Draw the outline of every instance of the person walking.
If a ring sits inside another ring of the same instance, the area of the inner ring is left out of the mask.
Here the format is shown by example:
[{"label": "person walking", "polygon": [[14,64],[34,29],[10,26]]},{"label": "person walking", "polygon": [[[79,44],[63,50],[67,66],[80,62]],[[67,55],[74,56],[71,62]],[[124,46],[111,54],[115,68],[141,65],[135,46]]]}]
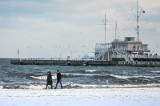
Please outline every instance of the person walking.
[{"label": "person walking", "polygon": [[48,71],[47,74],[47,82],[45,90],[46,88],[47,90],[48,85],[50,85],[52,90],[53,85],[52,87],[52,75],[50,71]]},{"label": "person walking", "polygon": [[63,88],[61,78],[62,80],[62,76],[60,71],[58,69],[57,72],[57,82],[55,88],[56,89],[59,82],[61,86],[61,90]]}]

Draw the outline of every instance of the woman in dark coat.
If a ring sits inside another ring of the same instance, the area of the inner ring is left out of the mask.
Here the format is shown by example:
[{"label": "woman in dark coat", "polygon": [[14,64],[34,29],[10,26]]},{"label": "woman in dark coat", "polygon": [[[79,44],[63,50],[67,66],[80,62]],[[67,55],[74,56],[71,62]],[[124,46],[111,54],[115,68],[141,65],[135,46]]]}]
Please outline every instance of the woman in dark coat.
[{"label": "woman in dark coat", "polygon": [[52,88],[52,75],[50,71],[48,71],[47,74],[47,79],[46,90],[49,84],[50,86],[51,84],[51,90]]}]

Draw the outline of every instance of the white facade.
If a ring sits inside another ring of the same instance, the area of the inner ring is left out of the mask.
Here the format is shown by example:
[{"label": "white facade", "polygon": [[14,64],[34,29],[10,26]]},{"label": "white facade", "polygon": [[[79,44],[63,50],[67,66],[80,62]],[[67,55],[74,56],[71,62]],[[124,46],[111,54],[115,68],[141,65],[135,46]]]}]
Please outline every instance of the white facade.
[{"label": "white facade", "polygon": [[112,60],[112,57],[117,57],[126,58],[126,61],[128,57],[129,59],[129,60],[134,56],[132,55],[136,56],[134,55],[146,55],[147,53],[147,56],[149,51],[150,53],[150,50],[148,50],[148,45],[146,44],[144,44],[140,41],[135,41],[135,38],[133,37],[125,37],[125,39],[123,41],[116,39],[112,42],[110,43],[98,43],[96,44],[95,53],[95,59],[98,60],[108,60],[108,61]]}]

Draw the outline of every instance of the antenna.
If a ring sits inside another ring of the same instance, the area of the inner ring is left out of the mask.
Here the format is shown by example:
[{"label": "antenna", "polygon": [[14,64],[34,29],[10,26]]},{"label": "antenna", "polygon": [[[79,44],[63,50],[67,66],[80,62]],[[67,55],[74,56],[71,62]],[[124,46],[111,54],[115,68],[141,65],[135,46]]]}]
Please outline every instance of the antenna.
[{"label": "antenna", "polygon": [[106,13],[105,16],[104,22],[105,30],[105,44],[106,42],[106,26],[107,22],[106,17]]},{"label": "antenna", "polygon": [[117,36],[117,22],[116,20],[115,31],[115,40]]},{"label": "antenna", "polygon": [[19,58],[19,48],[17,48],[17,58]]},{"label": "antenna", "polygon": [[139,43],[139,20],[140,14],[139,9],[138,0],[137,1],[137,39]]},{"label": "antenna", "polygon": [[[139,41],[139,28],[140,30],[139,24],[139,20],[141,13],[145,13],[145,11],[141,9],[140,11],[139,8],[139,4],[138,0],[137,1],[137,29],[136,27],[137,33],[137,44]],[[138,46],[138,48],[139,48],[139,47]]]}]

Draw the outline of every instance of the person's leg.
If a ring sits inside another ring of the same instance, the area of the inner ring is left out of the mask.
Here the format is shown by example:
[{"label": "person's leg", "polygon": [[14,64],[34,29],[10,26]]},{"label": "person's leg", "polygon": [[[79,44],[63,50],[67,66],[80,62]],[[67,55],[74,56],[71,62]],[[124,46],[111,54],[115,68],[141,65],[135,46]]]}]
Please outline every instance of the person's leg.
[{"label": "person's leg", "polygon": [[52,81],[51,82],[51,90],[53,88]]},{"label": "person's leg", "polygon": [[51,83],[51,85],[51,90],[53,87]]},{"label": "person's leg", "polygon": [[55,87],[55,89],[56,89],[59,82],[58,79]]},{"label": "person's leg", "polygon": [[48,85],[49,84],[46,84],[46,88],[44,89],[47,89]]},{"label": "person's leg", "polygon": [[60,81],[61,89],[63,88],[61,79]]}]

